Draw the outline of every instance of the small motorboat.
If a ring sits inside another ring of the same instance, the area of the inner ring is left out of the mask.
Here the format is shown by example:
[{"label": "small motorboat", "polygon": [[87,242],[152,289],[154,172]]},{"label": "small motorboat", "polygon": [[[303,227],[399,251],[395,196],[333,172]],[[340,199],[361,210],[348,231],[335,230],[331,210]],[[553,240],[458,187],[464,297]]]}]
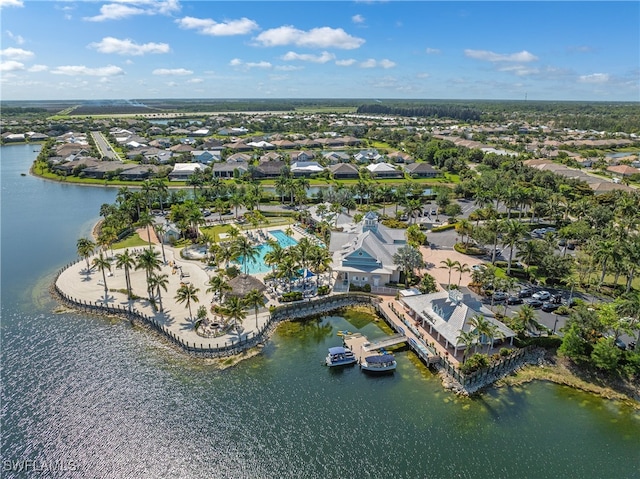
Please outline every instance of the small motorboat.
[{"label": "small motorboat", "polygon": [[392,354],[378,354],[376,355],[368,356],[362,359],[360,364],[361,370],[374,373],[382,373],[393,372],[396,368],[397,364],[395,358]]},{"label": "small motorboat", "polygon": [[357,359],[353,352],[349,348],[345,347],[337,346],[339,347],[333,347],[328,349],[328,354],[325,360],[325,364],[330,367],[348,365],[356,363]]}]

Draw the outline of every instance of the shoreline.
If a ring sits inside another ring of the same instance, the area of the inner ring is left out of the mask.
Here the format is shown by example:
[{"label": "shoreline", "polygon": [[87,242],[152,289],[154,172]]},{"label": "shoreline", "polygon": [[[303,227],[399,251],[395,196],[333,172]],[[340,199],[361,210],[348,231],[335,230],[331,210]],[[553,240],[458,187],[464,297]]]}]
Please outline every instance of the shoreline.
[{"label": "shoreline", "polygon": [[567,362],[569,361],[554,354],[547,352],[543,361],[539,364],[528,364],[511,374],[500,379],[492,385],[497,388],[506,387],[518,387],[534,381],[544,381],[568,387],[598,396],[603,399],[620,402],[640,412],[640,388],[636,388],[628,393],[616,389],[608,384],[599,384],[585,380],[571,370],[576,367]]}]

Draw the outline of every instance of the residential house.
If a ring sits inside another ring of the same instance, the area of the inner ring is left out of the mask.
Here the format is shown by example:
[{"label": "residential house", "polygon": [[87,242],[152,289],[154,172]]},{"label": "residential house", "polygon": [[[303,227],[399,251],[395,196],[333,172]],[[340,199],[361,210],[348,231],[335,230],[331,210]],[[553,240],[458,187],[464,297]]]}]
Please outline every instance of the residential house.
[{"label": "residential house", "polygon": [[324,168],[315,161],[299,161],[291,164],[291,171],[294,176],[308,176],[319,173],[323,172]]},{"label": "residential house", "polygon": [[315,153],[312,151],[293,151],[289,154],[291,162],[307,162],[311,161],[315,159]]},{"label": "residential house", "polygon": [[431,165],[425,162],[419,162],[408,164],[403,166],[404,171],[405,171],[413,178],[433,178],[439,176],[440,172]]},{"label": "residential house", "polygon": [[186,181],[196,170],[200,170],[204,172],[206,166],[202,164],[196,163],[176,163],[171,173],[169,173],[169,179],[172,181]]},{"label": "residential house", "polygon": [[372,212],[368,212],[360,223],[340,232],[332,232],[328,251],[333,254],[332,270],[338,273],[334,290],[343,290],[351,284],[362,286],[368,284],[372,287],[383,286],[388,283],[400,281],[400,267],[394,263],[393,256],[399,248],[406,244],[405,229],[391,229],[378,222],[378,216]]},{"label": "residential house", "polygon": [[415,162],[412,156],[404,152],[397,151],[391,153],[387,155],[388,160],[394,163],[399,164],[409,164]]},{"label": "residential house", "polygon": [[212,176],[220,178],[233,178],[241,176],[249,171],[249,165],[247,161],[239,160],[227,160],[226,162],[214,163],[212,167]]},{"label": "residential house", "polygon": [[128,168],[122,171],[119,175],[121,179],[131,181],[148,179],[154,177],[158,172],[160,168],[155,165],[127,165],[129,166],[133,166],[132,168]]},{"label": "residential house", "polygon": [[369,150],[364,150],[357,152],[354,156],[355,161],[358,163],[378,163],[384,161],[384,157],[375,149],[367,149]]},{"label": "residential house", "polygon": [[337,163],[339,164],[330,165],[328,168],[331,174],[334,179],[355,179],[359,178],[359,171],[357,167],[352,164],[348,163]]},{"label": "residential house", "polygon": [[393,166],[387,163],[377,163],[373,164],[368,164],[365,168],[370,171],[372,178],[400,178],[404,177],[403,171],[397,169]]},{"label": "residential house", "polygon": [[211,151],[199,150],[190,151],[194,162],[204,164],[209,164],[213,162],[217,162],[222,160],[221,153],[220,151]]},{"label": "residential house", "polygon": [[330,151],[322,154],[323,158],[331,164],[342,163],[348,163],[351,158],[349,154],[343,151]]},{"label": "residential house", "polygon": [[283,169],[287,164],[283,161],[268,161],[264,162],[260,162],[257,167],[255,171],[256,177],[263,178],[273,178],[277,177],[281,175]]},{"label": "residential house", "polygon": [[610,166],[606,170],[616,177],[623,178],[631,176],[640,174],[640,169],[627,165],[620,164],[622,165]]}]

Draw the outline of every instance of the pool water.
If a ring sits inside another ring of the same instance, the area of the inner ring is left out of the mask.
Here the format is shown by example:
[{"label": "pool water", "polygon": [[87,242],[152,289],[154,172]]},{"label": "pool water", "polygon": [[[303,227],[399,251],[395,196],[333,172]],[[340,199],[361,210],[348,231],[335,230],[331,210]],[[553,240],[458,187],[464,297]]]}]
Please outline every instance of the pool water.
[{"label": "pool water", "polygon": [[[257,246],[257,250],[258,254],[254,260],[249,260],[246,265],[248,274],[263,274],[271,271],[271,267],[265,264],[264,259],[266,254],[272,250],[271,246],[265,243]],[[277,241],[280,246],[284,248],[297,245],[297,241],[280,230],[274,230],[269,232]],[[243,257],[239,257],[237,263],[242,268]]]}]

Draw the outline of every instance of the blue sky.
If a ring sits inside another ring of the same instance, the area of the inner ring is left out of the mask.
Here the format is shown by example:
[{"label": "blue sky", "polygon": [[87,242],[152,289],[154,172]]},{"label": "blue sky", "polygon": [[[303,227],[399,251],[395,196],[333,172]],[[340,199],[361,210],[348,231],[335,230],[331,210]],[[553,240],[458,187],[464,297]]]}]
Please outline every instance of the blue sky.
[{"label": "blue sky", "polygon": [[0,62],[2,100],[190,98],[392,98],[562,100],[640,101],[640,2],[512,2],[286,1],[225,1],[221,2],[166,0],[56,1],[0,0],[1,29]]}]

